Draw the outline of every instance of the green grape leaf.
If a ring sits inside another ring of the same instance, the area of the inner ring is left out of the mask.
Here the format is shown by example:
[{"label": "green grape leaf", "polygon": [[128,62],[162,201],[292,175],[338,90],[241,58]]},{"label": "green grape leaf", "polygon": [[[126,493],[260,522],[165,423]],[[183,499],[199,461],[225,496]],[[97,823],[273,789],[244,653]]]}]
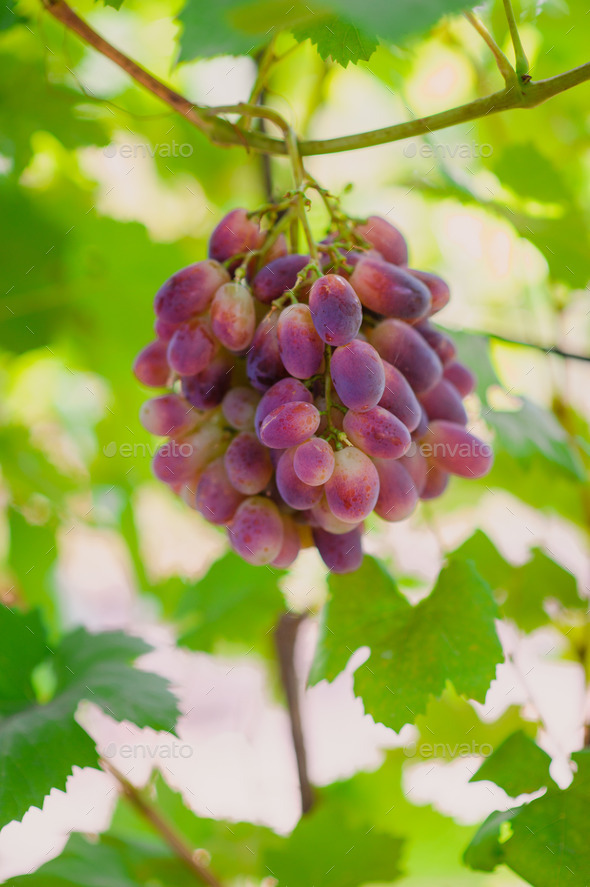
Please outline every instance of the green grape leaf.
[{"label": "green grape leaf", "polygon": [[257,646],[273,626],[278,615],[284,607],[284,599],[278,587],[278,580],[285,575],[285,571],[252,566],[246,563],[233,552],[229,552],[213,564],[205,576],[198,582],[187,589],[179,608],[179,614],[182,618],[182,632],[180,643],[194,650],[211,651],[219,641],[238,643],[248,647]]},{"label": "green grape leaf", "polygon": [[525,793],[532,793],[543,787],[555,785],[549,774],[550,756],[537,745],[533,739],[522,731],[518,730],[506,738],[482,764],[475,774],[471,777],[471,782],[486,780],[492,781],[512,797]]},{"label": "green grape leaf", "polygon": [[[98,758],[94,742],[75,721],[76,710],[82,699],[94,702],[110,715],[120,720],[127,719],[141,726],[172,730],[178,715],[177,704],[164,678],[132,667],[132,661],[152,648],[142,640],[115,631],[92,635],[83,629],[77,629],[53,647],[48,644],[45,628],[36,613],[23,613],[3,607],[0,611],[0,653],[2,703],[0,722],[0,828],[8,822],[22,817],[31,806],[41,807],[45,797],[53,787],[63,790],[73,767],[97,766]],[[35,699],[33,675],[37,668],[47,663],[54,673],[55,693],[44,705]]]},{"label": "green grape leaf", "polygon": [[499,864],[506,865],[533,887],[579,887],[590,882],[590,846],[587,833],[587,813],[590,802],[590,749],[572,755],[577,767],[577,772],[571,785],[565,790],[550,786],[543,796],[511,811],[492,814],[477,832],[465,853],[465,862],[473,868],[491,871]]},{"label": "green grape leaf", "polygon": [[483,702],[498,663],[502,661],[502,649],[495,630],[496,606],[489,587],[478,574],[472,564],[459,558],[452,558],[442,571],[431,594],[415,606],[411,606],[398,590],[393,580],[380,563],[372,558],[365,558],[362,568],[352,575],[330,576],[329,583],[331,597],[325,609],[322,632],[312,674],[312,683],[324,678],[332,680],[343,670],[351,654],[360,647],[368,646],[371,651],[369,658],[355,673],[354,692],[362,697],[367,713],[396,731],[425,711],[431,696],[439,697],[449,681],[459,693]]},{"label": "green grape leaf", "polygon": [[330,58],[345,68],[350,63],[356,64],[359,60],[369,60],[376,49],[378,44],[377,39],[368,35],[349,22],[334,16],[317,17],[310,24],[294,29],[294,35],[299,42],[308,39],[316,46],[319,54],[324,60]]}]

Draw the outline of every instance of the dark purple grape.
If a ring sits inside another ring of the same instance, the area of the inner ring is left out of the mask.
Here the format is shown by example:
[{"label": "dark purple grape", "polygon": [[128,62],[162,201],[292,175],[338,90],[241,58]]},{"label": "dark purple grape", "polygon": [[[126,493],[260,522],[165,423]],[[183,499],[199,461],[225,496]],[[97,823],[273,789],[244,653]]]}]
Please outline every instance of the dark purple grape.
[{"label": "dark purple grape", "polygon": [[466,397],[474,391],[476,386],[476,379],[472,372],[465,366],[458,362],[453,362],[448,364],[444,367],[443,374],[444,378],[454,386],[462,397]]},{"label": "dark purple grape", "polygon": [[350,409],[344,416],[343,428],[349,440],[366,454],[372,457],[384,459],[398,459],[410,448],[411,440],[409,431],[401,421],[382,407],[377,406],[372,409],[364,412],[357,412]]},{"label": "dark purple grape", "polygon": [[279,556],[282,548],[284,531],[281,515],[275,503],[265,497],[255,496],[247,499],[241,503],[236,512],[232,523],[228,530],[228,537],[231,547],[247,562],[254,565],[260,565],[269,564]]},{"label": "dark purple grape", "polygon": [[408,471],[400,461],[375,459],[374,463],[378,471],[380,483],[379,496],[375,508],[376,514],[384,520],[392,522],[405,519],[414,511],[418,501],[418,492]]},{"label": "dark purple grape", "polygon": [[230,386],[233,364],[227,354],[219,353],[207,368],[197,375],[183,377],[181,382],[183,395],[191,404],[199,409],[211,409],[219,405]]},{"label": "dark purple grape", "polygon": [[216,353],[218,346],[208,326],[202,320],[192,324],[186,324],[179,327],[168,342],[167,357],[170,368],[182,376],[193,376],[205,370],[211,363]]},{"label": "dark purple grape", "polygon": [[336,348],[332,356],[330,370],[335,389],[343,404],[351,409],[359,411],[368,410],[376,406],[383,395],[385,384],[385,373],[382,361],[374,347],[368,343],[355,339],[350,344]]},{"label": "dark purple grape", "polygon": [[273,468],[269,451],[266,447],[262,445],[253,432],[241,432],[231,442],[225,454],[225,467],[229,480],[236,490],[246,495],[254,495],[263,491],[270,481],[273,473]]},{"label": "dark purple grape", "polygon": [[408,253],[406,241],[400,231],[389,222],[380,216],[369,216],[366,222],[356,227],[356,231],[381,254],[386,261],[397,265],[406,265],[408,260]]},{"label": "dark purple grape", "polygon": [[278,321],[278,311],[271,311],[259,324],[247,355],[246,364],[247,375],[250,382],[256,390],[264,392],[287,374],[281,359],[280,355],[276,325]]},{"label": "dark purple grape", "polygon": [[450,478],[449,473],[437,467],[433,464],[429,463],[424,485],[420,493],[420,499],[426,501],[439,497],[447,488]]},{"label": "dark purple grape", "polygon": [[439,469],[459,476],[470,478],[480,478],[489,472],[493,461],[493,454],[490,446],[468,432],[461,426],[451,422],[439,420],[429,423],[429,431],[421,445],[421,452]]},{"label": "dark purple grape", "polygon": [[[264,236],[255,220],[249,218],[246,210],[242,208],[236,208],[226,215],[216,227],[211,236],[209,243],[209,257],[223,263],[235,256],[248,253],[260,248],[264,240]],[[239,261],[235,261],[230,267],[236,267]]]},{"label": "dark purple grape", "polygon": [[282,514],[283,528],[283,541],[281,549],[277,557],[272,561],[272,565],[282,569],[289,567],[296,559],[301,547],[301,541],[299,531],[297,526],[293,519],[288,515]]},{"label": "dark purple grape", "polygon": [[310,310],[307,305],[299,303],[284,308],[280,314],[277,326],[277,331],[280,353],[283,365],[289,374],[299,379],[307,379],[319,372],[324,356],[324,345],[315,328]]},{"label": "dark purple grape", "polygon": [[210,313],[213,332],[224,347],[233,352],[240,352],[249,346],[254,336],[256,321],[254,301],[248,288],[239,283],[230,282],[224,285],[216,292],[211,306]]},{"label": "dark purple grape", "polygon": [[423,337],[438,356],[443,366],[455,359],[456,355],[456,346],[450,337],[434,326],[427,320],[413,326]]},{"label": "dark purple grape", "polygon": [[133,371],[137,379],[143,384],[149,387],[166,387],[171,374],[167,359],[167,342],[160,340],[155,340],[143,348],[136,357],[133,366]]},{"label": "dark purple grape", "polygon": [[207,310],[217,289],[230,280],[229,273],[217,261],[205,260],[191,265],[177,272],[162,285],[155,298],[155,311],[160,321],[172,324],[182,323]]},{"label": "dark purple grape", "polygon": [[172,437],[183,435],[202,421],[200,413],[180,395],[172,393],[149,399],[140,408],[140,422],[146,430],[157,436]]},{"label": "dark purple grape", "polygon": [[294,455],[293,466],[296,474],[304,483],[314,486],[323,485],[330,477],[334,469],[335,464],[334,453],[330,444],[325,440],[316,437],[312,437],[297,447]]},{"label": "dark purple grape", "polygon": [[446,420],[463,426],[467,424],[468,417],[459,394],[452,384],[443,378],[432,389],[420,396],[420,402],[426,411],[429,420]]},{"label": "dark purple grape", "polygon": [[259,301],[269,304],[295,286],[299,272],[309,263],[310,259],[308,255],[290,254],[275,259],[267,264],[257,273],[252,282],[252,292]]},{"label": "dark purple grape", "polygon": [[361,538],[363,531],[359,528],[355,528],[345,534],[335,535],[319,527],[315,527],[313,531],[313,538],[322,559],[330,572],[341,574],[355,571],[361,566],[363,557]]},{"label": "dark purple grape", "polygon": [[403,374],[388,362],[382,359],[385,376],[385,386],[383,395],[378,405],[386,409],[398,418],[405,424],[409,431],[413,431],[418,425],[422,413],[422,409],[410,385]]},{"label": "dark purple grape", "polygon": [[376,313],[409,321],[414,321],[426,315],[430,309],[431,299],[428,288],[404,269],[389,263],[378,257],[365,256],[359,260],[350,278],[350,282],[363,305]]},{"label": "dark purple grape", "polygon": [[365,519],[373,509],[377,501],[379,490],[379,480],[376,468],[366,454],[353,445],[336,452],[334,472],[324,488],[328,504],[333,514],[343,522],[357,523]]},{"label": "dark purple grape", "polygon": [[222,411],[227,422],[234,428],[241,431],[248,431],[254,429],[254,419],[257,407],[261,399],[259,394],[251,388],[244,386],[234,388],[230,389],[224,397],[221,405]]},{"label": "dark purple grape", "polygon": [[227,525],[232,519],[238,507],[245,498],[241,495],[230,482],[224,464],[224,460],[221,456],[209,464],[203,472],[198,483],[196,494],[196,508],[210,523],[221,525]]},{"label": "dark purple grape", "polygon": [[255,415],[255,428],[256,432],[260,437],[260,430],[262,423],[268,414],[281,405],[299,401],[309,403],[313,402],[312,396],[308,389],[298,380],[288,377],[277,382],[264,393],[257,407]]},{"label": "dark purple grape", "polygon": [[405,376],[415,393],[419,394],[434,386],[441,377],[442,373],[442,366],[438,357],[419,333],[406,323],[393,319],[386,319],[376,326],[370,335],[370,340],[383,359],[387,361],[398,369]]},{"label": "dark purple grape", "polygon": [[309,304],[315,327],[321,339],[326,343],[334,346],[345,345],[352,341],[359,332],[362,320],[362,306],[353,288],[341,275],[328,274],[315,281],[310,291]]},{"label": "dark purple grape", "polygon": [[427,286],[431,295],[431,305],[429,314],[432,315],[441,310],[449,302],[450,296],[450,291],[448,286],[444,280],[435,274],[414,269],[407,269],[410,274],[415,277]]},{"label": "dark purple grape", "polygon": [[302,402],[293,402],[278,406],[265,417],[260,428],[260,440],[268,447],[284,449],[301,443],[309,438],[317,431],[320,420],[319,412],[313,404]]},{"label": "dark purple grape", "polygon": [[278,462],[276,472],[276,481],[278,492],[285,503],[292,508],[298,510],[306,510],[312,508],[322,497],[322,487],[306,484],[296,474],[294,468],[294,462],[295,448],[291,448],[284,451]]},{"label": "dark purple grape", "polygon": [[428,431],[428,417],[426,412],[424,408],[420,404],[420,416],[418,424],[412,432],[412,439],[415,441],[420,441]]},{"label": "dark purple grape", "polygon": [[181,325],[178,323],[170,323],[159,318],[156,318],[154,325],[154,331],[158,339],[167,342],[172,338],[172,336]]}]

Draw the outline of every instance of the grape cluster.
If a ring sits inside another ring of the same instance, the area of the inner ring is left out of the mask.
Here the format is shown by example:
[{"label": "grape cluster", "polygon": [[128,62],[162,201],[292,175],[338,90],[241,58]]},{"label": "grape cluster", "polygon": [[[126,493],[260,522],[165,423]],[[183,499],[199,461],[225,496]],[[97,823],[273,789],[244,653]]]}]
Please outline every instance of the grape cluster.
[{"label": "grape cluster", "polygon": [[136,358],[133,371],[145,386],[169,389],[142,405],[141,422],[148,431],[168,439],[154,455],[153,473],[213,524],[226,526],[231,547],[250,564],[286,567],[294,561],[300,549],[315,544],[329,570],[348,573],[361,565],[363,521],[373,512],[388,522],[408,518],[418,503],[441,495],[451,474],[477,478],[490,470],[491,449],[466,430],[467,417],[462,400],[473,391],[475,380],[469,369],[457,361],[452,339],[429,320],[449,301],[449,288],[437,275],[409,268],[406,243],[400,232],[382,217],[346,221],[319,244],[313,256],[290,252],[276,217],[263,229],[260,216],[236,208],[212,231],[208,259],[181,269],[162,285],[155,298],[155,338]]}]

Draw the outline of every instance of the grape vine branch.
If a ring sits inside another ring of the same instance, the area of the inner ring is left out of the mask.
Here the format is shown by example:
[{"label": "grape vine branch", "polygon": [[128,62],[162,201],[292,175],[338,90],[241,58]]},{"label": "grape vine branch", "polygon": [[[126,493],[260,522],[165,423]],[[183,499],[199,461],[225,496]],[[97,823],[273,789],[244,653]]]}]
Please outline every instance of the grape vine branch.
[{"label": "grape vine branch", "polygon": [[[394,142],[442,129],[506,110],[533,108],[547,100],[590,79],[590,61],[578,67],[544,80],[532,81],[524,73],[502,90],[457,107],[424,117],[365,132],[336,138],[317,140],[300,140],[298,144],[300,156],[335,153]],[[247,149],[269,154],[289,155],[288,139],[271,136],[260,130],[231,123],[209,108],[195,104],[168,86],[104,39],[86,22],[78,16],[64,0],[41,0],[42,4],[51,15],[86,42],[125,71],[138,83],[182,115],[214,143],[225,146],[240,145]],[[517,58],[517,71],[525,63]],[[236,105],[236,113],[242,113]]]}]

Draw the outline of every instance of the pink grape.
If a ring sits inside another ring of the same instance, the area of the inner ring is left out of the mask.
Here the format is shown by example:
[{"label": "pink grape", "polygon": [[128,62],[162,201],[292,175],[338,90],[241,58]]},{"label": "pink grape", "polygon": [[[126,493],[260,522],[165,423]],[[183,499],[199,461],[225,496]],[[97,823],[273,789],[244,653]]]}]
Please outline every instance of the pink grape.
[{"label": "pink grape", "polygon": [[354,339],[360,329],[362,318],[362,306],[353,288],[342,276],[334,274],[327,274],[315,281],[310,292],[309,303],[314,325],[321,339],[326,343],[334,346],[345,345]]},{"label": "pink grape", "polygon": [[[261,247],[264,240],[264,235],[255,221],[249,218],[246,210],[242,208],[236,208],[229,213],[221,220],[212,233],[209,243],[209,257],[223,263],[237,255],[246,254]],[[229,267],[236,267],[239,261],[234,261]]]},{"label": "pink grape", "polygon": [[379,479],[377,471],[370,458],[357,447],[351,446],[335,452],[335,467],[333,473],[324,488],[328,504],[333,514],[342,521],[356,523],[365,519],[373,509],[377,501],[379,490]]},{"label": "pink grape", "polygon": [[154,324],[154,330],[158,339],[168,342],[172,337],[172,336],[181,325],[180,323],[171,323],[156,317]]},{"label": "pink grape", "polygon": [[426,501],[439,497],[446,490],[450,478],[449,473],[431,464],[428,468],[424,485],[420,493],[420,499]]},{"label": "pink grape", "polygon": [[173,439],[162,445],[156,452],[153,459],[152,466],[155,476],[167,484],[172,484],[188,480],[204,468],[207,462],[219,455],[223,442],[223,434],[217,426],[207,425],[192,434],[178,440]]},{"label": "pink grape", "polygon": [[378,405],[386,409],[403,422],[410,432],[418,426],[422,413],[421,407],[410,385],[403,374],[388,362],[382,359],[385,377],[385,386],[383,395],[380,400]]},{"label": "pink grape", "polygon": [[318,526],[330,533],[337,535],[351,532],[351,527],[361,526],[361,521],[357,524],[352,524],[349,522],[345,522],[336,517],[330,509],[324,493],[320,500],[310,509],[309,518],[309,523],[313,526]]},{"label": "pink grape", "polygon": [[281,296],[288,290],[292,290],[296,283],[299,272],[308,264],[310,260],[308,255],[289,254],[275,259],[267,264],[257,273],[252,282],[252,292],[259,301],[268,304]]},{"label": "pink grape", "polygon": [[167,342],[160,340],[155,340],[143,348],[136,357],[133,366],[133,371],[137,379],[143,384],[149,387],[166,387],[170,376],[170,369],[167,359]]},{"label": "pink grape", "polygon": [[301,542],[298,528],[294,520],[288,515],[282,514],[283,526],[283,541],[281,549],[277,557],[271,562],[273,566],[284,569],[290,566],[296,559],[301,547]]},{"label": "pink grape", "polygon": [[254,301],[248,288],[239,283],[231,282],[221,287],[215,294],[210,311],[213,333],[228,350],[236,352],[243,351],[251,342],[254,335],[256,324]]},{"label": "pink grape", "polygon": [[174,324],[182,323],[207,310],[217,289],[230,280],[230,276],[226,269],[216,261],[205,260],[191,265],[180,270],[167,280],[158,291],[155,298],[155,311],[159,320]]},{"label": "pink grape", "polygon": [[184,434],[201,421],[200,413],[180,395],[172,393],[149,399],[140,407],[140,422],[146,430],[157,436],[178,436]]},{"label": "pink grape", "polygon": [[370,337],[371,342],[384,360],[390,363],[403,373],[416,394],[422,393],[432,387],[440,378],[442,374],[442,366],[438,357],[425,341],[422,336],[406,323],[393,319],[386,319],[376,326]]},{"label": "pink grape", "polygon": [[247,355],[246,364],[247,376],[252,386],[259,391],[263,392],[286,375],[287,373],[281,360],[276,327],[278,319],[278,312],[272,310],[259,324]]},{"label": "pink grape", "polygon": [[429,468],[428,462],[422,454],[417,446],[413,445],[408,452],[399,460],[399,464],[403,466],[411,477],[419,495],[420,495],[426,483],[427,475]]},{"label": "pink grape", "polygon": [[440,420],[429,423],[429,432],[422,446],[423,452],[428,446],[429,455],[432,462],[437,468],[459,476],[470,478],[480,478],[489,472],[493,459],[491,447],[474,436],[459,425],[448,421]]},{"label": "pink grape", "polygon": [[335,464],[334,453],[329,443],[321,438],[313,437],[297,447],[294,455],[293,466],[296,474],[304,483],[314,486],[322,485],[328,480],[333,472]]},{"label": "pink grape", "polygon": [[449,301],[450,297],[450,291],[448,286],[444,280],[435,274],[414,269],[407,268],[408,272],[413,276],[426,285],[430,292],[431,298],[430,316],[444,308]]},{"label": "pink grape", "polygon": [[412,440],[421,440],[425,435],[428,431],[428,417],[426,412],[422,406],[420,406],[420,418],[418,424],[412,433]]},{"label": "pink grape", "polygon": [[385,381],[385,372],[381,358],[373,346],[368,343],[355,339],[350,344],[336,348],[332,356],[330,368],[332,380],[337,393],[345,406],[358,411],[369,410],[377,405],[384,393]]},{"label": "pink grape", "polygon": [[262,445],[253,432],[241,432],[231,442],[225,454],[225,467],[229,480],[236,490],[247,495],[254,495],[263,491],[270,481],[273,473],[273,468],[269,451],[266,447]]},{"label": "pink grape", "polygon": [[259,394],[251,388],[244,386],[240,386],[229,390],[225,395],[221,404],[221,408],[224,416],[229,425],[236,429],[242,431],[254,429],[254,419],[256,410],[261,398]]},{"label": "pink grape", "polygon": [[237,509],[244,499],[243,495],[234,488],[229,479],[225,467],[223,457],[219,457],[209,464],[202,473],[197,486],[196,497],[196,508],[210,523],[221,525],[225,525],[232,520]]},{"label": "pink grape", "polygon": [[282,549],[284,532],[281,515],[275,503],[263,497],[256,496],[245,499],[238,508],[234,516],[232,524],[228,529],[228,536],[231,547],[247,562],[254,565],[260,565],[269,564],[278,557]]},{"label": "pink grape", "polygon": [[380,484],[379,495],[375,508],[376,514],[384,520],[392,522],[405,519],[414,511],[418,501],[418,492],[408,471],[399,461],[376,459],[374,463],[379,475]]},{"label": "pink grape", "polygon": [[463,426],[467,423],[468,417],[459,394],[452,384],[443,378],[432,388],[420,397],[421,404],[426,411],[429,420],[446,420]]},{"label": "pink grape", "polygon": [[168,343],[167,356],[170,367],[181,376],[193,376],[205,370],[211,363],[219,347],[208,327],[204,322],[199,321],[190,325],[186,324],[178,328]]},{"label": "pink grape", "polygon": [[191,404],[199,409],[211,409],[219,405],[230,386],[233,366],[226,353],[219,353],[208,367],[200,373],[193,376],[184,376],[181,383],[183,395]]},{"label": "pink grape", "polygon": [[361,565],[363,558],[361,539],[361,528],[355,528],[345,534],[338,535],[332,534],[318,527],[313,530],[314,541],[323,560],[329,571],[338,574],[348,573],[357,570]]},{"label": "pink grape", "polygon": [[260,430],[262,423],[268,414],[281,405],[299,401],[309,403],[313,402],[312,396],[308,389],[298,380],[288,377],[277,382],[264,393],[256,409],[255,418],[255,428],[256,432],[260,437]]},{"label": "pink grape", "polygon": [[356,227],[356,231],[380,253],[386,261],[396,265],[406,265],[408,260],[408,253],[406,241],[400,231],[389,222],[380,216],[369,216],[366,222]]},{"label": "pink grape", "polygon": [[450,337],[427,321],[422,321],[414,327],[423,337],[438,356],[444,367],[448,363],[454,360],[456,356],[456,347]]},{"label": "pink grape", "polygon": [[269,413],[263,421],[260,430],[260,440],[269,447],[278,448],[287,448],[303,442],[317,431],[320,420],[319,412],[313,404],[302,402],[293,402],[278,406]]},{"label": "pink grape", "polygon": [[307,379],[319,372],[324,356],[324,344],[315,329],[310,309],[307,305],[299,303],[284,308],[279,317],[277,330],[279,349],[283,365],[290,375],[300,379]]},{"label": "pink grape", "polygon": [[404,269],[389,263],[378,257],[365,256],[359,260],[350,278],[350,282],[363,305],[376,313],[409,321],[413,321],[426,315],[430,309],[431,297],[428,288]]},{"label": "pink grape", "polygon": [[382,407],[377,406],[363,413],[350,410],[344,416],[343,428],[349,440],[366,454],[373,457],[385,459],[398,459],[410,448],[411,440],[409,431],[401,421]]},{"label": "pink grape", "polygon": [[296,474],[294,468],[294,462],[295,448],[289,448],[282,455],[278,462],[276,470],[276,482],[279,494],[287,505],[297,510],[304,510],[312,508],[322,497],[322,486],[312,486],[303,482]]},{"label": "pink grape", "polygon": [[454,386],[462,397],[466,397],[474,391],[476,386],[476,379],[472,372],[465,366],[458,362],[451,362],[444,367],[443,374],[444,378]]}]

